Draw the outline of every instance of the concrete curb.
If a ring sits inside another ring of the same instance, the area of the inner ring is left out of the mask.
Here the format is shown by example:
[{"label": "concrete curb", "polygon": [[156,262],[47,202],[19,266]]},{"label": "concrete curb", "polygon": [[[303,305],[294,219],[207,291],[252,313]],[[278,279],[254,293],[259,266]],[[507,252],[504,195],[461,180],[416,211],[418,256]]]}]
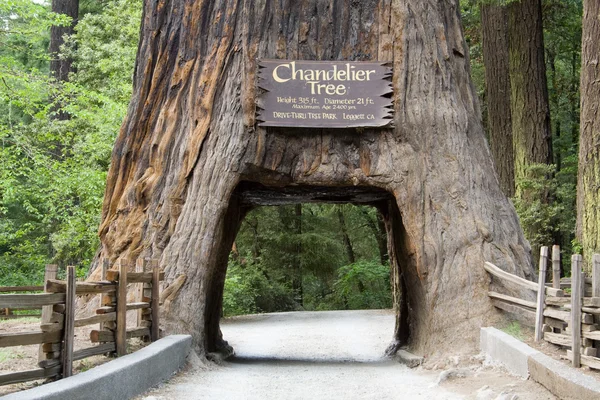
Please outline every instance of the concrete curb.
[{"label": "concrete curb", "polygon": [[524,378],[528,377],[544,386],[555,395],[562,399],[585,400],[600,399],[600,382],[592,377],[584,374],[580,371],[553,359],[523,343],[509,335],[492,327],[481,328],[480,337],[480,349],[495,361],[499,362],[511,372]]},{"label": "concrete curb", "polygon": [[168,379],[184,365],[191,348],[192,337],[188,335],[172,335],[159,340],[142,349],[135,352],[71,377],[34,388],[5,396],[2,400],[82,400],[92,398],[96,400],[128,399],[140,394]]}]

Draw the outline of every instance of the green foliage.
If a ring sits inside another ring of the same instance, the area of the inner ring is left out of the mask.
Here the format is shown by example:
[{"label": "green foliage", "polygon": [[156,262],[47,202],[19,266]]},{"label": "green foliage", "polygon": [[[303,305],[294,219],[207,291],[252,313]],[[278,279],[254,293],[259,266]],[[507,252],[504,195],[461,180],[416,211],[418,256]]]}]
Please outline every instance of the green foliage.
[{"label": "green foliage", "polygon": [[[367,308],[387,308],[391,306],[390,274],[389,266],[381,266],[377,242],[373,228],[377,228],[377,212],[374,208],[345,205],[325,205],[303,204],[300,210],[295,206],[263,207],[253,210],[245,219],[236,239],[236,250],[230,259],[225,285],[223,309],[226,316],[248,313],[296,310],[362,309]],[[341,212],[352,251],[357,261],[350,264],[340,220]]]},{"label": "green foliage", "polygon": [[13,359],[22,359],[24,356],[24,354],[13,349],[0,349],[0,364]]},{"label": "green foliage", "polygon": [[524,336],[522,332],[522,328],[519,322],[517,321],[513,321],[508,325],[501,330],[519,340],[524,340]]},{"label": "green foliage", "polygon": [[338,279],[334,284],[335,296],[345,304],[347,309],[378,309],[389,308],[392,306],[390,284],[390,270],[389,266],[381,265],[375,262],[368,262],[362,261],[341,267],[338,271]]},{"label": "green foliage", "polygon": [[[512,199],[518,214],[526,237],[531,243],[535,260],[541,246],[548,246],[558,242],[556,238],[563,235],[571,238],[574,236],[576,191],[576,180],[565,179],[571,174],[568,168],[562,170],[557,173],[554,165],[538,164],[533,164],[526,169],[526,178],[516,182],[523,194]],[[567,242],[567,246],[563,245],[563,251],[568,255],[572,250]],[[564,259],[563,263],[566,270],[570,269],[569,260]]]},{"label": "green foliage", "polygon": [[[525,197],[519,200],[514,200],[526,237],[532,243],[535,253],[541,245],[560,244],[564,254],[571,254],[576,216],[576,207],[575,202],[578,158],[579,112],[579,78],[581,46],[581,28],[582,0],[543,0],[542,6],[547,77],[548,84],[553,138],[553,150],[554,166],[532,166],[527,172],[527,176],[523,181],[515,183],[525,189]],[[485,79],[482,53],[480,4],[484,3],[501,5],[510,4],[508,0],[461,0],[460,5],[465,37],[470,50],[472,77],[477,88],[482,107],[484,126],[487,118],[487,102],[485,90]],[[566,256],[563,262],[568,271],[570,259]],[[544,204],[541,199],[549,199],[550,203]]]},{"label": "green foliage", "polygon": [[291,311],[297,309],[298,307],[294,300],[294,294],[289,285],[284,281],[272,279],[263,271],[260,263],[248,263],[241,265],[231,259],[226,278],[223,299],[223,311],[225,316],[231,316],[245,314],[269,312],[282,311]]},{"label": "green foliage", "polygon": [[[0,284],[21,284],[42,282],[44,264],[50,262],[77,265],[79,275],[83,275],[99,244],[96,231],[100,220],[100,210],[112,145],[124,116],[131,91],[132,73],[137,46],[141,7],[140,0],[114,0],[106,2],[100,13],[83,15],[77,26],[75,35],[67,40],[60,57],[72,57],[78,69],[65,84],[48,78],[48,57],[49,29],[50,25],[69,25],[70,18],[50,12],[48,4],[41,4],[26,0],[13,0],[0,4],[0,15],[4,29],[0,29],[0,248]],[[68,121],[54,118],[58,110],[69,115]]]}]

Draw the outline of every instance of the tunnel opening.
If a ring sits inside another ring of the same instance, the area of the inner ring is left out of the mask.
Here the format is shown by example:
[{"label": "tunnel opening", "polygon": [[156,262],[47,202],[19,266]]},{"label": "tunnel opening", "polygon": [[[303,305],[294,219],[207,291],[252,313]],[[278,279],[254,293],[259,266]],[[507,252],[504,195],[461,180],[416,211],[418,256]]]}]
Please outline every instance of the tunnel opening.
[{"label": "tunnel opening", "polygon": [[225,238],[217,267],[216,280],[206,300],[209,311],[206,315],[207,339],[206,346],[209,352],[232,353],[220,327],[221,318],[233,315],[264,312],[369,309],[391,309],[394,321],[393,328],[388,337],[392,341],[385,353],[391,354],[410,340],[409,293],[405,279],[410,260],[406,250],[406,234],[394,195],[382,188],[362,186],[269,186],[253,182],[241,182],[232,195],[226,219]]}]

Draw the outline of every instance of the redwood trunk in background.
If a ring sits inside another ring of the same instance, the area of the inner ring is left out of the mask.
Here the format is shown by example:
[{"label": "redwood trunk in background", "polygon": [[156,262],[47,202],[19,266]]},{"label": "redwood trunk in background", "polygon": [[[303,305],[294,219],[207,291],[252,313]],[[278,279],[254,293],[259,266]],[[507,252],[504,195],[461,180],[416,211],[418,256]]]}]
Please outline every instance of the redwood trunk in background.
[{"label": "redwood trunk in background", "polygon": [[[69,73],[73,71],[71,58],[59,58],[60,47],[64,44],[64,36],[74,34],[74,28],[78,22],[79,0],[52,0],[52,12],[66,15],[72,18],[70,26],[52,26],[50,30],[50,42],[49,46],[50,62],[50,76],[60,82],[64,82],[68,81]],[[70,115],[60,110],[56,114],[56,118],[62,120],[66,120]],[[61,105],[55,105],[57,109]]]},{"label": "redwood trunk in background", "polygon": [[508,4],[509,22],[509,48],[512,122],[515,162],[515,180],[518,196],[520,191],[520,181],[526,177],[527,167],[535,163],[552,164],[552,141],[549,102],[544,54],[543,29],[542,23],[541,0],[518,0]]},{"label": "redwood trunk in background", "polygon": [[68,81],[68,73],[72,71],[72,60],[69,58],[59,59],[60,46],[64,43],[64,35],[69,35],[73,34],[75,25],[77,24],[79,7],[79,0],[52,0],[52,12],[66,15],[72,18],[72,23],[68,26],[51,26],[49,51],[51,59],[50,64],[50,70],[51,76],[55,78],[59,81]]},{"label": "redwood trunk in background", "polygon": [[485,70],[486,94],[486,99],[488,107],[488,130],[490,146],[502,191],[509,197],[513,197],[515,192],[514,173],[514,159],[511,114],[511,91],[509,67],[508,34],[508,16],[506,6],[486,3],[480,5],[481,17],[483,54]]},{"label": "redwood trunk in background", "polygon": [[600,34],[600,2],[584,0],[582,43],[581,92],[581,115],[579,147],[579,163],[577,193],[577,236],[583,246],[583,253],[587,262],[591,260],[592,254],[600,252],[600,212],[598,208],[600,201],[600,193],[598,189],[600,185],[600,150],[598,133],[600,129],[600,67],[599,63],[600,51],[600,43],[598,39]]},{"label": "redwood trunk in background", "polygon": [[[377,205],[385,217],[394,280],[397,326],[394,335],[399,342],[409,342],[415,351],[430,355],[476,349],[480,327],[499,317],[486,296],[490,280],[482,265],[488,260],[511,272],[532,278],[528,246],[522,235],[514,209],[499,188],[480,121],[480,111],[469,74],[468,52],[461,30],[458,5],[454,1],[390,0],[347,1],[159,0],[145,5],[132,102],[114,149],[103,208],[101,259],[157,257],[169,283],[184,273],[188,279],[163,312],[167,333],[184,332],[193,334],[195,349],[202,355],[227,348],[218,329],[228,255],[242,218],[248,209],[257,205],[310,201],[350,202]],[[257,61],[261,58],[328,60],[376,60],[393,62],[394,129],[294,129],[257,127],[255,117]]]}]

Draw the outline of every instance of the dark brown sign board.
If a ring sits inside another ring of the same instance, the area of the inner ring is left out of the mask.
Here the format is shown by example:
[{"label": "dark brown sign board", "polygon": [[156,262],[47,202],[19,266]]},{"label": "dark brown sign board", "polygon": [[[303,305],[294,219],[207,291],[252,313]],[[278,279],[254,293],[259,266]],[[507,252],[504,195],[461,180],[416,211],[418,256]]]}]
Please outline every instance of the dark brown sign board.
[{"label": "dark brown sign board", "polygon": [[260,94],[257,99],[259,127],[292,127],[337,128],[362,127],[385,127],[392,122],[393,107],[391,95],[393,90],[391,81],[392,69],[384,62],[315,61],[265,60],[259,60],[258,85]]}]

